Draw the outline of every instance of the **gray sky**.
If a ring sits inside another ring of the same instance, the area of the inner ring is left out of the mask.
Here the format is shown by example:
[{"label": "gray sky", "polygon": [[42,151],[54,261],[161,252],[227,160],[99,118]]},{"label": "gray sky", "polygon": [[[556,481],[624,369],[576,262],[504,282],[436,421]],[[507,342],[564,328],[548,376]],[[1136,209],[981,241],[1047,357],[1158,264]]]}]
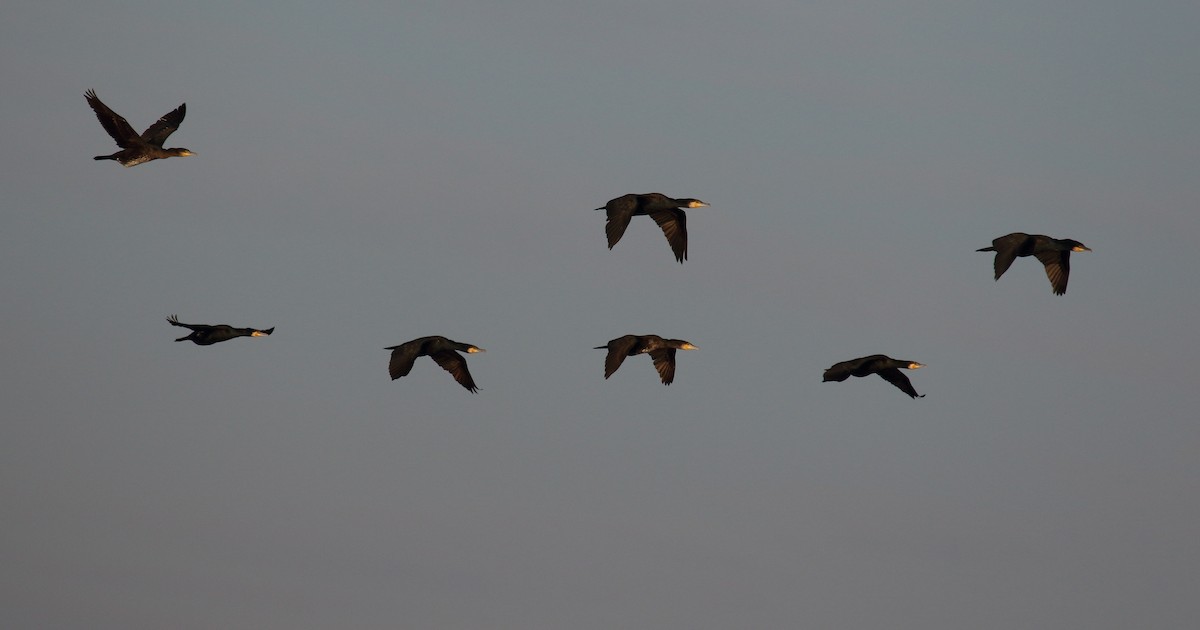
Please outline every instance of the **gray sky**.
[{"label": "gray sky", "polygon": [[[0,626],[8,628],[676,628],[1184,628],[1200,617],[1196,293],[1200,141],[1200,10],[1194,2],[534,2],[354,3],[12,3],[0,12],[4,191],[0,255],[4,420],[0,425]],[[186,100],[189,116],[168,143],[199,154],[125,169],[90,157],[116,151],[82,98],[88,87],[139,130]],[[657,191],[711,203],[690,213],[690,261],[679,266],[653,221],[638,216],[614,251],[606,250],[600,205],[622,193]],[[1096,251],[1075,256],[1068,295],[1055,297],[1038,263],[1024,258],[994,283],[990,255],[973,252],[1012,230],[1078,239]],[[404,380],[389,381],[383,347],[435,333],[489,349],[469,362],[482,392],[472,397],[426,358]],[[647,358],[633,357],[607,382],[598,345],[627,332],[685,338],[702,349],[680,354],[675,385],[661,387]],[[823,385],[820,372],[834,362],[877,352],[929,364],[910,376],[925,399],[911,400],[877,377]],[[172,312],[186,322],[278,328],[273,336],[202,347],[173,342]]]}]

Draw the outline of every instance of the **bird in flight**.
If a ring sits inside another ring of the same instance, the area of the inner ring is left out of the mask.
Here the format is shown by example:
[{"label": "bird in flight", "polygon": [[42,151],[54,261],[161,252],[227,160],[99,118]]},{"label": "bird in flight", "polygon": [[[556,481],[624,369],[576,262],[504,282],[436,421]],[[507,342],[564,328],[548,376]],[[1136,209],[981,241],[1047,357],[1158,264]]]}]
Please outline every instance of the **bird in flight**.
[{"label": "bird in flight", "polygon": [[608,353],[605,360],[605,379],[609,378],[620,366],[626,357],[644,353],[649,354],[663,384],[668,386],[674,381],[676,350],[694,350],[699,348],[689,342],[678,339],[665,339],[656,335],[626,335],[609,341],[606,346],[599,346],[594,349],[607,349]]},{"label": "bird in flight", "polygon": [[687,218],[683,208],[697,208],[710,206],[706,202],[690,198],[674,199],[660,193],[628,194],[611,200],[604,206],[595,210],[606,210],[607,215],[606,232],[610,251],[622,237],[634,215],[649,215],[661,228],[677,260],[681,263],[687,258]]},{"label": "bird in flight", "polygon": [[907,376],[900,372],[901,368],[914,370],[925,366],[913,361],[893,359],[882,354],[878,354],[837,363],[826,370],[823,376],[823,382],[835,381],[839,382],[847,380],[851,376],[862,377],[875,373],[913,398],[925,396],[917,393]]},{"label": "bird in flight", "polygon": [[85,94],[85,98],[105,130],[122,150],[107,156],[95,156],[94,160],[115,160],[127,168],[153,160],[179,156],[190,156],[195,154],[186,148],[163,148],[164,141],[178,128],[186,113],[186,102],[162,117],[141,134],[137,134],[124,117],[117,114],[101,101],[93,90],[88,90]]},{"label": "bird in flight", "polygon": [[191,341],[197,345],[210,345],[239,337],[256,337],[267,336],[273,333],[274,327],[267,329],[243,328],[237,328],[227,325],[206,325],[188,324],[180,322],[177,315],[172,315],[166,319],[171,325],[188,328],[192,333],[174,340],[178,342],[183,341]]},{"label": "bird in flight", "polygon": [[1034,256],[1044,265],[1047,276],[1056,295],[1065,294],[1069,277],[1071,252],[1088,252],[1093,251],[1078,241],[1067,239],[1057,239],[1043,235],[1033,235],[1017,232],[993,239],[992,246],[975,250],[981,252],[996,252],[994,260],[995,281],[1001,277],[1017,257]]},{"label": "bird in flight", "polygon": [[428,356],[453,376],[456,381],[473,394],[479,391],[470,373],[465,358],[458,352],[475,353],[485,352],[481,348],[469,344],[457,342],[441,336],[428,336],[409,341],[400,345],[384,348],[392,351],[388,368],[392,381],[409,374],[418,356]]}]

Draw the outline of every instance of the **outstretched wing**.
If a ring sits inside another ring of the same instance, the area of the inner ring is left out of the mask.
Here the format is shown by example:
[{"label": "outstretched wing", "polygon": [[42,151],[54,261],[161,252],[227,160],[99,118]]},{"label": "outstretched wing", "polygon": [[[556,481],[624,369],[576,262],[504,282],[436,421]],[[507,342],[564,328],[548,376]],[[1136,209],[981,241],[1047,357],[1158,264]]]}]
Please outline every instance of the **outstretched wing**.
[{"label": "outstretched wing", "polygon": [[663,231],[678,262],[682,263],[687,257],[687,244],[686,213],[679,209],[673,209],[656,212],[650,215]]},{"label": "outstretched wing", "polygon": [[476,393],[478,389],[468,369],[465,359],[459,354],[452,350],[443,350],[429,355],[434,361],[453,376],[456,381],[472,393]]},{"label": "outstretched wing", "polygon": [[621,239],[628,226],[637,206],[637,200],[635,195],[624,195],[608,202],[605,208],[607,216],[606,231],[609,249],[613,248],[616,243]]},{"label": "outstretched wing", "polygon": [[904,392],[914,399],[918,397],[924,396],[917,393],[907,376],[901,372],[899,368],[887,368],[877,372],[878,375]]},{"label": "outstretched wing", "polygon": [[1048,278],[1056,295],[1064,295],[1066,290],[1070,268],[1069,262],[1070,251],[1061,251],[1047,250],[1034,254],[1043,263]]},{"label": "outstretched wing", "polygon": [[384,349],[392,350],[388,368],[391,379],[395,380],[409,374],[419,353],[420,344],[412,342],[408,342],[403,344]]},{"label": "outstretched wing", "polygon": [[675,359],[676,351],[674,348],[654,350],[649,353],[664,385],[669,385],[673,382],[675,370]]},{"label": "outstretched wing", "polygon": [[114,140],[120,148],[129,148],[134,145],[139,138],[138,135],[124,118],[113,111],[101,101],[93,90],[89,90],[84,94],[89,105],[94,111],[99,121],[105,130]]},{"label": "outstretched wing", "polygon": [[157,121],[145,130],[140,136],[141,140],[154,146],[161,147],[167,138],[178,128],[185,116],[186,112],[186,102],[171,112],[163,116]]},{"label": "outstretched wing", "polygon": [[627,335],[613,340],[608,343],[608,351],[605,361],[605,379],[609,378],[621,365],[630,352],[637,343],[637,338],[633,335]]}]

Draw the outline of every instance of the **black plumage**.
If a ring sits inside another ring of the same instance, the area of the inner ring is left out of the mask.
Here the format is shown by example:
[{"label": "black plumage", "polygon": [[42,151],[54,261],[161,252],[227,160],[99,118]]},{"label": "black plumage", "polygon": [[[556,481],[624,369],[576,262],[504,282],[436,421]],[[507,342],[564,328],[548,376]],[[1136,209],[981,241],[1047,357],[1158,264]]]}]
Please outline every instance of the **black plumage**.
[{"label": "black plumage", "polygon": [[606,210],[607,215],[606,232],[610,251],[624,234],[633,216],[648,215],[657,223],[662,230],[677,260],[681,263],[687,258],[688,239],[686,226],[687,218],[683,208],[693,208],[706,207],[710,204],[691,198],[674,199],[659,193],[627,194],[611,200],[603,207],[595,210]]},{"label": "black plumage", "polygon": [[1043,264],[1048,278],[1056,295],[1062,295],[1066,292],[1070,269],[1070,252],[1092,251],[1078,241],[1067,239],[1057,239],[1043,235],[1033,235],[1017,232],[994,239],[991,246],[975,250],[981,252],[996,251],[994,261],[995,281],[1001,277],[1017,257],[1034,256]]},{"label": "black plumage", "polygon": [[202,325],[181,323],[176,315],[172,315],[166,319],[171,325],[187,328],[193,332],[185,336],[175,339],[176,342],[185,341],[191,341],[198,345],[210,345],[239,337],[257,337],[270,335],[274,332],[274,327],[267,329],[243,328],[237,328],[227,325]]},{"label": "black plumage", "polygon": [[605,346],[596,347],[595,349],[606,349],[608,353],[605,360],[605,379],[609,378],[620,366],[626,357],[646,353],[650,355],[664,385],[670,385],[674,380],[676,350],[693,350],[698,348],[689,342],[677,339],[665,339],[656,335],[626,335],[612,340]]},{"label": "black plumage", "polygon": [[88,90],[85,94],[85,98],[105,130],[122,150],[108,156],[95,156],[94,160],[114,160],[126,167],[131,167],[148,161],[170,157],[195,155],[190,150],[183,148],[163,148],[163,143],[180,125],[186,114],[186,102],[162,117],[139,135],[122,116],[118,115],[101,101],[93,90]]},{"label": "black plumage", "polygon": [[876,374],[913,398],[924,397],[916,392],[906,375],[901,372],[899,368],[910,369],[919,369],[925,365],[911,361],[894,359],[881,354],[877,354],[837,363],[826,370],[823,376],[823,382],[835,381],[839,382],[844,381],[851,376],[860,377]]},{"label": "black plumage", "polygon": [[485,350],[473,345],[457,342],[441,336],[426,336],[398,345],[385,348],[392,351],[388,367],[391,379],[395,380],[409,374],[418,356],[428,356],[453,376],[455,380],[470,392],[475,393],[479,390],[470,374],[465,358],[457,352],[478,353]]}]

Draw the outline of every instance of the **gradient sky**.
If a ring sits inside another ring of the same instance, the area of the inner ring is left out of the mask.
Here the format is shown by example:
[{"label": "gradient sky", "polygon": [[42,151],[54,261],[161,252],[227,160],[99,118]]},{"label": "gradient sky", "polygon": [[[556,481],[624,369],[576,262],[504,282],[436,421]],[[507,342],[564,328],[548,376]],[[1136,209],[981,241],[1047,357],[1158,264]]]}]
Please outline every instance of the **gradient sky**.
[{"label": "gradient sky", "polygon": [[[0,236],[0,378],[5,418],[0,425],[0,627],[13,628],[863,629],[1186,628],[1200,616],[1200,436],[1196,330],[1200,179],[1200,6],[1193,2],[671,1],[581,3],[534,1],[433,3],[13,2],[0,9],[4,198]],[[89,87],[139,131],[184,101],[189,115],[169,143],[199,154],[127,168],[90,158],[116,150],[82,97]],[[690,213],[690,260],[679,266],[652,220],[639,216],[611,252],[597,207],[622,193],[655,191],[711,203]],[[990,255],[973,251],[1014,230],[1081,240],[1095,252],[1075,255],[1068,294],[1055,297],[1038,263],[1023,258],[994,283]],[[469,363],[482,392],[471,396],[426,358],[400,381],[388,380],[386,346],[437,333],[488,349]],[[598,345],[627,332],[685,338],[701,349],[679,354],[675,385],[662,387],[646,357],[633,357],[607,382]],[[910,376],[925,399],[911,400],[877,377],[822,384],[821,371],[835,362],[877,352],[929,364]],[[185,322],[278,328],[273,336],[198,348],[163,320],[174,312]]]}]

